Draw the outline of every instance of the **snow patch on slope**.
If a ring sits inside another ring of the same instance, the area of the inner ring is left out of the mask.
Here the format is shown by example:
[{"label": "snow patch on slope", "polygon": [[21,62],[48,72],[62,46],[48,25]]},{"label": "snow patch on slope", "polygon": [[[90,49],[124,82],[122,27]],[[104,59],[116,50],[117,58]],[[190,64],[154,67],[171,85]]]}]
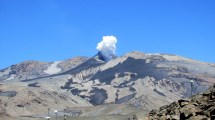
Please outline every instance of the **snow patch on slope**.
[{"label": "snow patch on slope", "polygon": [[62,62],[63,61],[56,61],[48,67],[47,70],[44,71],[45,73],[50,74],[54,74],[58,73],[62,71],[62,69],[57,66],[58,64]]},{"label": "snow patch on slope", "polygon": [[5,81],[15,79],[15,75],[11,75],[10,77],[5,80]]}]

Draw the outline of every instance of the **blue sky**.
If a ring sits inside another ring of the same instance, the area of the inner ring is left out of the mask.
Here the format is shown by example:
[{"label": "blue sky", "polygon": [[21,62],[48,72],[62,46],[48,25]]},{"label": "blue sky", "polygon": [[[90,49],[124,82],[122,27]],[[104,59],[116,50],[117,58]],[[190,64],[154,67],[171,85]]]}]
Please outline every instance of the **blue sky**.
[{"label": "blue sky", "polygon": [[101,41],[103,36],[108,35],[112,35],[116,36],[118,40],[117,47],[117,55],[120,56],[128,52],[136,50],[148,53],[164,53],[175,54],[198,60],[209,62],[215,62],[215,0],[92,0],[19,0],[0,0],[0,69],[26,60],[52,61],[65,59],[77,56],[94,56],[97,52],[96,47],[97,43]]}]

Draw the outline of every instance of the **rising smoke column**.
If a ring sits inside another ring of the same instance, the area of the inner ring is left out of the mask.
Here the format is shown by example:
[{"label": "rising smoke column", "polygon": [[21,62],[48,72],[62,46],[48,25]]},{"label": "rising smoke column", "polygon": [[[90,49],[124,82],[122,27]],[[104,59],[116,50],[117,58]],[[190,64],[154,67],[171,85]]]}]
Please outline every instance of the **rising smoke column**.
[{"label": "rising smoke column", "polygon": [[114,56],[117,56],[115,55],[116,53],[116,48],[117,38],[113,36],[103,36],[103,40],[99,43],[98,43],[96,48],[103,56],[106,62],[107,61],[113,59]]}]

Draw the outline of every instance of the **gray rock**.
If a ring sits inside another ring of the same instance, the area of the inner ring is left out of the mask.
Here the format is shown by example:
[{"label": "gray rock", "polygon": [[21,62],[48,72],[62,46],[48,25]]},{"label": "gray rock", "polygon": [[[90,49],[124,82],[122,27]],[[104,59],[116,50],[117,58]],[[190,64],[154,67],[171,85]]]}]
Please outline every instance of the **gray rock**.
[{"label": "gray rock", "polygon": [[[178,100],[177,104],[176,101],[168,106],[165,106],[161,107],[159,111],[155,110],[151,111],[149,114],[149,119],[154,120],[158,118],[159,119],[163,119],[164,116],[169,119],[174,119],[179,120],[183,119],[200,120],[214,120],[215,118],[215,108],[214,99],[210,99],[215,97],[215,85],[208,90],[202,94],[200,94],[193,96],[191,100],[182,100],[184,99]],[[161,115],[166,109],[166,111],[170,110],[171,112],[166,113],[168,114],[163,114],[161,117]],[[196,103],[196,101],[198,98],[198,103]],[[177,111],[174,110],[178,109],[178,111]],[[171,111],[175,111],[176,112],[173,112]],[[180,106],[177,105],[179,104]]]}]

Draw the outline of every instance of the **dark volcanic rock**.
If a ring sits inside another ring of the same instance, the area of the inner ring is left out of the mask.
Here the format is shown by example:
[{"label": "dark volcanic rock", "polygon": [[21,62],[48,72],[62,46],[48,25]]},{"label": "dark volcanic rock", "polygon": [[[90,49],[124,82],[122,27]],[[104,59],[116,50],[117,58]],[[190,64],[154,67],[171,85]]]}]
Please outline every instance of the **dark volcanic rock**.
[{"label": "dark volcanic rock", "polygon": [[120,63],[113,67],[105,70],[104,71],[100,71],[96,73],[93,79],[95,79],[93,80],[99,79],[99,81],[103,83],[104,81],[106,84],[110,84],[111,82],[115,77],[115,73],[119,73],[119,76],[124,76],[123,73],[127,72],[136,73],[137,75],[138,76],[132,75],[131,75],[134,80],[136,80],[140,78],[145,78],[147,76],[154,77],[156,79],[162,79],[166,77],[167,76],[166,73],[167,73],[165,68],[156,68],[156,64],[154,63],[150,64],[146,63],[146,60],[142,59],[135,59],[131,57],[128,57],[124,62]]},{"label": "dark volcanic rock", "polygon": [[99,59],[103,61],[106,61],[104,57],[101,52],[97,52],[99,53],[97,54]]},{"label": "dark volcanic rock", "polygon": [[29,87],[40,87],[38,84],[38,82],[34,82],[36,83],[28,84]]},{"label": "dark volcanic rock", "polygon": [[191,100],[178,100],[178,101],[166,106],[161,107],[159,110],[160,111],[154,110],[152,110],[149,114],[149,119],[151,120],[160,119],[164,120],[169,119],[183,120],[187,119],[198,120],[210,120],[208,119],[214,120],[215,118],[215,83],[214,86],[205,92],[201,94],[198,94],[192,97]]},{"label": "dark volcanic rock", "polygon": [[162,96],[166,96],[164,93],[160,92],[156,89],[154,89],[152,90]]},{"label": "dark volcanic rock", "polygon": [[0,92],[0,96],[3,96],[12,97],[16,96],[17,92],[15,91],[3,91],[5,92]]},{"label": "dark volcanic rock", "polygon": [[108,97],[107,98],[107,94],[105,90],[104,89],[94,88],[95,89],[91,90],[91,94],[92,92],[93,94],[94,95],[90,96],[90,103],[92,103],[94,105],[99,105],[103,104]]},{"label": "dark volcanic rock", "polygon": [[117,104],[121,104],[122,103],[127,102],[133,98],[135,98],[133,97],[137,94],[133,93],[135,94],[128,95],[117,100],[116,101]]}]

